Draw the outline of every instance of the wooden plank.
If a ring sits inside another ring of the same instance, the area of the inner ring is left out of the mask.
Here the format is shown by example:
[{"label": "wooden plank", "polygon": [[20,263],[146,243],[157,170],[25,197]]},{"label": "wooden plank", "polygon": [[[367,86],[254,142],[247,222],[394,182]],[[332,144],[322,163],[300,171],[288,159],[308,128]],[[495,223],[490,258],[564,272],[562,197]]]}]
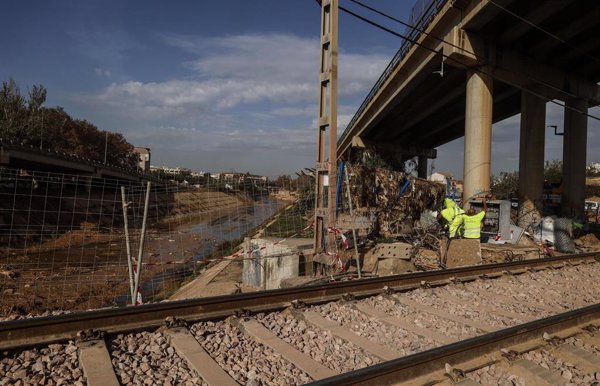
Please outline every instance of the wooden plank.
[{"label": "wooden plank", "polygon": [[376,318],[376,319],[385,323],[399,328],[422,337],[427,338],[439,343],[448,344],[457,340],[450,337],[436,332],[429,329],[422,328],[414,325],[411,319],[398,316],[387,315],[386,313],[371,306],[363,304],[357,304],[356,308],[367,315]]},{"label": "wooden plank", "polygon": [[334,335],[359,347],[383,360],[390,360],[398,358],[402,356],[402,354],[392,349],[369,340],[356,334],[347,328],[340,325],[323,317],[315,311],[306,311],[302,313],[303,318],[308,322],[323,330],[329,330]]},{"label": "wooden plank", "polygon": [[413,300],[402,297],[395,293],[394,298],[400,303],[420,311],[435,315],[444,319],[450,320],[458,323],[476,328],[484,332],[491,332],[498,329],[488,324],[469,319],[459,316],[451,314],[446,311],[442,311],[438,309],[431,306],[426,306],[419,303]]},{"label": "wooden plank", "polygon": [[240,321],[241,328],[256,341],[272,349],[283,356],[287,360],[305,372],[315,380],[318,380],[339,374],[317,362],[278,337],[278,336],[269,330],[256,320]]},{"label": "wooden plank", "polygon": [[186,360],[190,367],[196,371],[202,378],[207,383],[212,386],[237,386],[238,384],[231,376],[222,369],[219,365],[203,348],[197,341],[187,328],[181,327],[176,327],[164,331],[170,343],[181,357]]},{"label": "wooden plank", "polygon": [[77,345],[79,349],[79,361],[87,381],[87,386],[120,386],[113,368],[109,352],[103,339],[80,342]]}]

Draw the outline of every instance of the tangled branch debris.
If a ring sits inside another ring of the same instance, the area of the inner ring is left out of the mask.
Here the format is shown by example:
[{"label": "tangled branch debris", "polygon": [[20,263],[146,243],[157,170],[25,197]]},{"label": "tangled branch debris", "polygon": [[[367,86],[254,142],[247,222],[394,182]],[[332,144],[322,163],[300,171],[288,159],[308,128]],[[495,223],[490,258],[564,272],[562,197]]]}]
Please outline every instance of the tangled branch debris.
[{"label": "tangled branch debris", "polygon": [[445,185],[413,177],[407,173],[363,166],[354,165],[348,167],[349,174],[350,192],[354,208],[363,213],[369,213],[374,220],[374,232],[381,235],[395,234],[399,224],[409,221],[414,222],[420,219],[423,212],[439,207],[445,196]]}]

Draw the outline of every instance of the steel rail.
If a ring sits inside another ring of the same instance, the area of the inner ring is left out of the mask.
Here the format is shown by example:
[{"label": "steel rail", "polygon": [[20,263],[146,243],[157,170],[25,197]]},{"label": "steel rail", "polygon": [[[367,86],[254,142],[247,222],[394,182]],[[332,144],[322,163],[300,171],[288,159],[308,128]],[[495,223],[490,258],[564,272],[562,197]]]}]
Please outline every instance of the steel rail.
[{"label": "steel rail", "polygon": [[311,286],[289,288],[230,295],[172,301],[120,308],[110,308],[59,315],[0,322],[0,349],[5,350],[76,338],[78,331],[93,330],[111,333],[139,330],[163,325],[168,316],[189,321],[212,320],[222,319],[243,312],[260,312],[280,310],[290,306],[295,301],[308,304],[317,304],[340,299],[350,294],[358,298],[380,294],[389,289],[398,291],[414,288],[426,284],[431,286],[448,284],[454,280],[463,281],[473,280],[479,277],[507,272],[516,273],[568,264],[588,263],[600,261],[600,252],[595,252],[530,260],[462,267],[444,270],[420,272]]},{"label": "steel rail", "polygon": [[544,333],[552,334],[579,326],[583,327],[592,323],[597,323],[600,319],[600,303],[575,310],[511,327],[476,337],[432,349],[396,359],[310,383],[313,386],[344,385],[384,385],[397,384],[409,381],[442,371],[446,363],[458,364],[479,358],[498,350],[542,338]]}]

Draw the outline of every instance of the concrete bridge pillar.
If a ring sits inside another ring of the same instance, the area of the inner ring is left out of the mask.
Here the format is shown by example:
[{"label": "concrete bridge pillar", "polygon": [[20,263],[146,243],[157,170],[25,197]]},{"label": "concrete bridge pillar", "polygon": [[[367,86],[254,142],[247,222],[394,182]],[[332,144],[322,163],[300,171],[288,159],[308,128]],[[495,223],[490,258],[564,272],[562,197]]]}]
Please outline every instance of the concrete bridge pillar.
[{"label": "concrete bridge pillar", "polygon": [[418,164],[417,169],[418,177],[421,178],[426,179],[427,177],[427,171],[428,161],[427,157],[422,156],[418,156]]},{"label": "concrete bridge pillar", "polygon": [[[585,177],[586,157],[587,135],[587,116],[566,107],[564,114],[563,165],[563,179],[561,203],[562,213],[563,216],[574,218],[584,218],[585,192]],[[566,101],[566,106],[582,112],[587,113],[588,107],[588,102],[583,99],[574,99]]]},{"label": "concrete bridge pillar", "polygon": [[487,194],[490,188],[491,147],[492,125],[493,89],[493,81],[491,76],[475,71],[468,71],[467,75],[465,124],[463,188],[463,206],[468,207],[468,200],[481,194]]},{"label": "concrete bridge pillar", "polygon": [[544,168],[545,128],[546,101],[527,92],[521,92],[520,148],[519,157],[519,214],[518,225],[524,228],[540,221],[543,202]]}]

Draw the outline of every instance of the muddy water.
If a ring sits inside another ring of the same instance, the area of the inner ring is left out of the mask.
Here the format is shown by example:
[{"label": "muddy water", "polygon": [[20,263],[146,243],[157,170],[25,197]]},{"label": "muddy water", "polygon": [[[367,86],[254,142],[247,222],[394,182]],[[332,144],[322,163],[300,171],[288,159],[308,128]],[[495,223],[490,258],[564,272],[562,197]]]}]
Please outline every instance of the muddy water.
[{"label": "muddy water", "polygon": [[[187,226],[179,231],[185,234],[192,235],[201,242],[199,248],[195,250],[190,264],[180,265],[164,271],[141,283],[142,297],[147,298],[155,294],[165,281],[182,280],[192,275],[195,264],[213,253],[223,243],[234,241],[260,225],[277,212],[279,208],[277,200],[265,199],[247,206],[239,207],[234,213],[230,212],[211,221]],[[124,295],[116,299],[117,305],[124,305],[129,303],[130,296]]]},{"label": "muddy water", "polygon": [[277,201],[266,199],[261,202],[255,203],[251,206],[243,207],[239,209],[236,213],[221,217],[208,223],[198,224],[189,228],[191,232],[202,235],[203,237],[211,239],[212,243],[206,243],[194,257],[196,260],[202,259],[213,252],[216,246],[226,242],[238,239],[246,233],[257,227],[274,214],[275,214],[278,208]]}]

